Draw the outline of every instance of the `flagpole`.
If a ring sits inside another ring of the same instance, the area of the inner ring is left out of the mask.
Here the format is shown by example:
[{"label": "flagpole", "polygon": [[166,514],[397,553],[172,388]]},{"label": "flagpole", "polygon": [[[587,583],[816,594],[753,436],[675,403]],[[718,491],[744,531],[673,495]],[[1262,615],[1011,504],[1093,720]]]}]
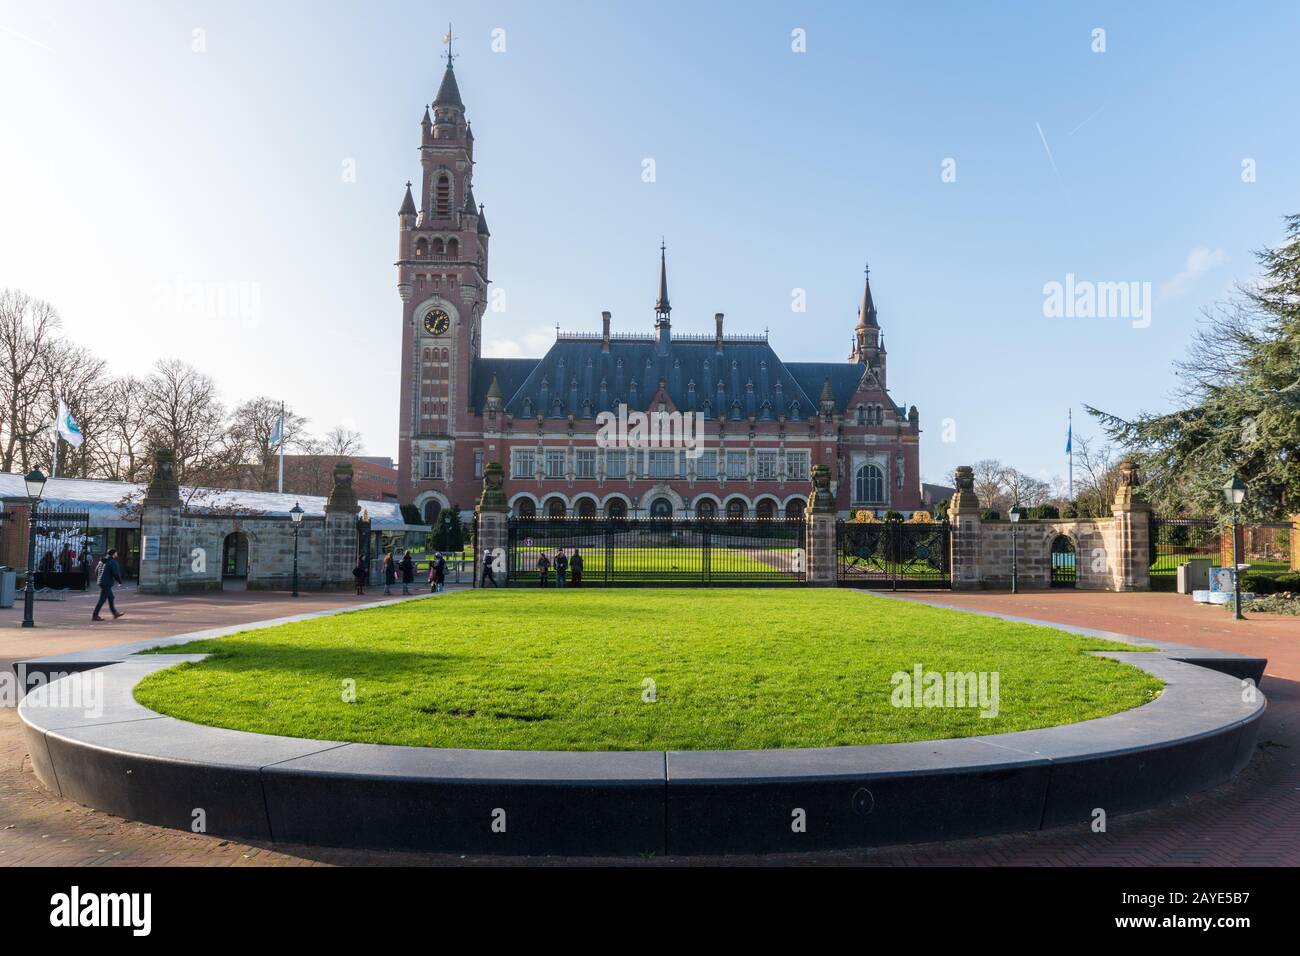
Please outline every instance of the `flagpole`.
[{"label": "flagpole", "polygon": [[279,465],[278,472],[278,493],[283,494],[284,486],[284,404],[282,400],[280,419]]},{"label": "flagpole", "polygon": [[1072,406],[1069,410],[1069,480],[1068,495],[1071,501],[1073,500],[1073,453],[1072,430]]}]

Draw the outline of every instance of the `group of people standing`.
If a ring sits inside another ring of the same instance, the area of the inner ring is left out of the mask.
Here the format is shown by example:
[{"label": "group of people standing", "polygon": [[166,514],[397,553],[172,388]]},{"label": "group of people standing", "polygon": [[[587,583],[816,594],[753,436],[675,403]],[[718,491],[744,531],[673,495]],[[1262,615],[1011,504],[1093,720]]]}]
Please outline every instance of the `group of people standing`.
[{"label": "group of people standing", "polygon": [[571,558],[567,557],[564,548],[558,550],[552,560],[544,551],[537,558],[536,566],[539,576],[539,587],[546,587],[552,570],[554,571],[555,587],[566,587],[566,575],[571,574],[570,583],[575,586],[581,586],[584,567],[584,561],[579,549],[575,547]]},{"label": "group of people standing", "polygon": [[[391,595],[393,587],[401,581],[403,595],[411,595],[416,575],[416,567],[412,552],[408,548],[400,559],[396,559],[393,551],[385,552],[382,565],[385,595]],[[445,589],[446,569],[446,561],[441,553],[435,553],[433,560],[429,562],[427,581],[431,592],[441,592]],[[356,593],[362,596],[370,574],[370,561],[366,555],[360,554],[352,572],[356,585]]]}]

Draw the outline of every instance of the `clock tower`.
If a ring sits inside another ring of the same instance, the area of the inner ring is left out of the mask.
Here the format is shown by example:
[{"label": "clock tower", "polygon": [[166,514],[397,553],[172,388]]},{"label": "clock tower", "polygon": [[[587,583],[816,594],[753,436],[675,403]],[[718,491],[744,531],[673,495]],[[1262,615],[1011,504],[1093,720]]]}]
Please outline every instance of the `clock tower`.
[{"label": "clock tower", "polygon": [[409,181],[399,213],[398,291],[403,303],[399,478],[402,503],[421,503],[426,518],[453,502],[449,491],[452,481],[469,477],[457,473],[468,467],[457,448],[457,437],[469,437],[473,386],[471,379],[480,350],[481,322],[486,302],[489,233],[482,207],[476,203],[472,187],[474,142],[458,87],[449,48],[445,70],[432,106],[426,109],[420,124],[421,179],[417,195]]}]

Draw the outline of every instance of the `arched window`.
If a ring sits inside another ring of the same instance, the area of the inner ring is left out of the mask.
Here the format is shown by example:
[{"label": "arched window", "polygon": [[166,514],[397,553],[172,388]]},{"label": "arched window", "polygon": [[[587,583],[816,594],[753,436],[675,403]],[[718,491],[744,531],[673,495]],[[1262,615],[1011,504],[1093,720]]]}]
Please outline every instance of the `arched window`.
[{"label": "arched window", "polygon": [[536,512],[534,503],[531,499],[523,498],[516,502],[515,507],[515,514],[519,517],[530,518],[535,517]]},{"label": "arched window", "polygon": [[858,425],[862,425],[866,424],[866,410],[865,405],[859,404],[856,409],[856,422]]},{"label": "arched window", "polygon": [[623,500],[619,498],[614,498],[609,501],[606,508],[607,515],[611,518],[625,518],[627,513],[627,503]]},{"label": "arched window", "polygon": [[883,503],[885,499],[884,493],[885,487],[883,471],[877,466],[873,464],[864,464],[859,467],[855,473],[854,494],[855,501],[863,503]]},{"label": "arched window", "polygon": [[554,497],[547,501],[546,509],[548,517],[557,518],[561,518],[565,516],[566,512],[566,504],[562,498]]},{"label": "arched window", "polygon": [[756,516],[761,519],[774,519],[776,512],[776,503],[771,499],[760,499],[756,506]]},{"label": "arched window", "polygon": [[434,255],[441,256],[444,254],[444,243],[441,237],[437,237],[433,240],[432,247],[432,251]]},{"label": "arched window", "polygon": [[746,502],[742,499],[738,498],[734,498],[727,502],[726,509],[726,517],[729,519],[739,519],[744,517],[746,512]]},{"label": "arched window", "polygon": [[804,515],[806,508],[806,502],[802,499],[796,498],[790,500],[785,507],[785,514],[787,518],[798,518]]},{"label": "arched window", "polygon": [[436,525],[441,509],[440,503],[435,499],[431,499],[425,503],[423,513],[424,523],[432,526]]},{"label": "arched window", "polygon": [[649,512],[651,518],[662,519],[671,518],[673,514],[673,504],[667,497],[658,497],[651,503]]},{"label": "arched window", "polygon": [[425,257],[428,253],[428,244],[425,238],[421,237],[416,243],[415,254],[418,257]]},{"label": "arched window", "polygon": [[697,504],[696,509],[697,517],[702,518],[712,518],[716,517],[717,509],[716,503],[710,499],[701,499]]},{"label": "arched window", "polygon": [[596,517],[596,503],[593,498],[585,497],[579,500],[577,508],[578,517],[585,519],[592,519]]},{"label": "arched window", "polygon": [[449,258],[454,260],[459,258],[459,244],[457,238],[452,238],[448,240],[446,248],[446,253]]},{"label": "arched window", "polygon": [[451,213],[451,179],[445,172],[437,180],[435,191],[435,215],[439,217],[449,217]]}]

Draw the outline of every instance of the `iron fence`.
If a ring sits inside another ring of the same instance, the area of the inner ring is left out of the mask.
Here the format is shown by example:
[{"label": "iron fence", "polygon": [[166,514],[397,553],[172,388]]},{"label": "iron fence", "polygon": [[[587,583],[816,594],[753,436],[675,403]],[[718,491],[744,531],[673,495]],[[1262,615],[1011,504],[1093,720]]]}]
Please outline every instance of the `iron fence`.
[{"label": "iron fence", "polygon": [[[564,580],[567,586],[739,586],[799,584],[806,580],[805,523],[801,517],[764,519],[690,518],[527,517],[513,516],[508,519],[507,546],[508,583],[514,586],[556,586],[555,559],[562,552],[569,567]],[[580,558],[581,574],[574,579],[573,557]]]},{"label": "iron fence", "polygon": [[1153,515],[1150,522],[1150,581],[1153,590],[1175,590],[1178,568],[1194,558],[1208,558],[1217,563],[1220,555],[1222,531],[1217,519],[1193,518],[1164,518]]},{"label": "iron fence", "polygon": [[889,519],[875,522],[837,522],[836,542],[838,583],[842,586],[883,589],[951,588],[950,549],[950,526],[947,521],[917,522]]}]

